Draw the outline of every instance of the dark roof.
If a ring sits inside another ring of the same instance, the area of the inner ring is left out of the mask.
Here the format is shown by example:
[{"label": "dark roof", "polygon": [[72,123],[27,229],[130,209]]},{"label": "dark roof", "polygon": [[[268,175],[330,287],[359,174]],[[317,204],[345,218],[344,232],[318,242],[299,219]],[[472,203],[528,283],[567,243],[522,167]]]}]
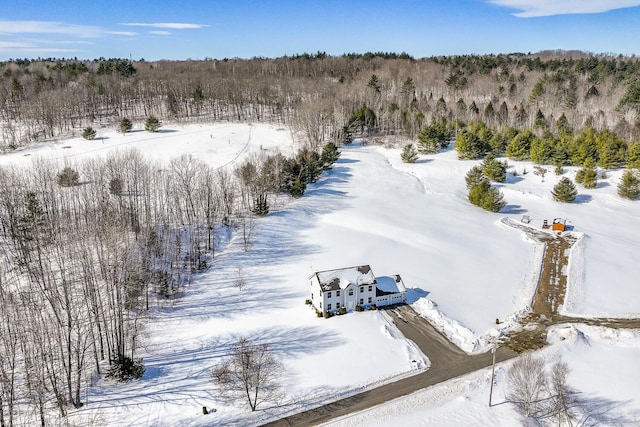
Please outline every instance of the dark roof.
[{"label": "dark roof", "polygon": [[314,273],[323,291],[328,291],[344,289],[350,284],[361,285],[373,285],[377,283],[374,275],[369,265],[364,265],[358,266],[344,268],[333,270],[327,270]]}]

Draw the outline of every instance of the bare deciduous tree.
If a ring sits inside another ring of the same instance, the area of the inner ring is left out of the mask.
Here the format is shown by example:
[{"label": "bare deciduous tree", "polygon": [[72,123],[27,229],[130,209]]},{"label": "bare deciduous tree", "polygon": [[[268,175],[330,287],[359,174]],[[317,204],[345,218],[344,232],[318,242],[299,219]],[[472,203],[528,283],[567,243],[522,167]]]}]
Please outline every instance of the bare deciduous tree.
[{"label": "bare deciduous tree", "polygon": [[544,359],[528,353],[514,361],[508,372],[508,385],[509,389],[507,398],[515,402],[521,409],[527,417],[532,416],[538,409],[538,402],[545,388],[546,381],[544,367]]},{"label": "bare deciduous tree", "polygon": [[267,402],[277,402],[282,394],[278,379],[282,373],[283,367],[267,344],[260,344],[254,343],[243,337],[234,345],[230,357],[212,370],[212,378],[215,384],[219,386],[223,397],[233,401],[246,401],[253,412],[261,404]]}]

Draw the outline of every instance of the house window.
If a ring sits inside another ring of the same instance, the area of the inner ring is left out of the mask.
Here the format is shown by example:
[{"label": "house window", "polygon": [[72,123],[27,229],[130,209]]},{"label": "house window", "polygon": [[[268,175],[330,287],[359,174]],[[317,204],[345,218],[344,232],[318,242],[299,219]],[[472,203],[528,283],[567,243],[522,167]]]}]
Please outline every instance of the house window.
[{"label": "house window", "polygon": [[332,297],[332,293],[330,292],[327,293],[327,298],[331,298]]},{"label": "house window", "polygon": [[336,304],[336,309],[340,309],[341,305],[341,303],[339,302],[337,303]]},{"label": "house window", "polygon": [[311,295],[311,299],[313,300],[314,296],[313,292]]},{"label": "house window", "polygon": [[363,303],[363,298],[360,298],[360,300],[359,304],[362,305]]},{"label": "house window", "polygon": [[372,302],[372,297],[368,297],[368,303],[371,304]]},{"label": "house window", "polygon": [[339,297],[340,297],[340,295],[341,291],[339,290],[336,291],[336,296]]},{"label": "house window", "polygon": [[322,302],[319,303],[319,308],[322,309]]},{"label": "house window", "polygon": [[372,291],[372,287],[371,284],[368,288],[368,291],[371,292]]},{"label": "house window", "polygon": [[362,286],[361,285],[360,290],[361,293],[364,292],[364,287]]},{"label": "house window", "polygon": [[349,289],[349,293],[348,294],[349,296],[353,296],[354,292],[353,293],[353,289]]},{"label": "house window", "polygon": [[330,302],[327,306],[327,310],[331,310],[332,309],[332,305]]}]

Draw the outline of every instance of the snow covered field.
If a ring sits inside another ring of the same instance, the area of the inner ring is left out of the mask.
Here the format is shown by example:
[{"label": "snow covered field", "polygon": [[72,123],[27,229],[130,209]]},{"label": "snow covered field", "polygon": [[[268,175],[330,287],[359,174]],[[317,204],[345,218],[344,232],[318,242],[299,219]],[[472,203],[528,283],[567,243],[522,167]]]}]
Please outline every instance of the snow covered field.
[{"label": "snow covered field", "polygon": [[[258,221],[252,249],[243,252],[241,238],[234,239],[217,255],[213,267],[201,274],[173,306],[156,311],[144,334],[142,355],[147,369],[142,381],[116,385],[102,381],[86,390],[85,406],[71,416],[79,423],[95,425],[246,425],[259,423],[326,402],[429,367],[429,360],[379,312],[354,313],[324,320],[303,304],[309,293],[308,278],[313,271],[368,264],[376,275],[400,274],[410,291],[408,297],[415,309],[436,322],[451,340],[470,353],[487,349],[486,337],[495,331],[495,318],[504,319],[503,328],[528,306],[534,293],[542,249],[499,221],[503,215],[518,221],[524,213],[531,217],[533,226],[560,216],[585,236],[571,254],[569,294],[563,312],[583,316],[640,317],[640,298],[638,254],[640,201],[623,201],[615,193],[621,171],[614,171],[593,190],[581,190],[576,204],[554,203],[549,192],[557,180],[551,169],[542,183],[531,163],[508,162],[519,173],[500,186],[509,205],[499,214],[488,213],[467,203],[464,173],[478,162],[457,160],[455,150],[429,156],[414,165],[402,164],[398,150],[355,144],[342,150],[341,160],[300,198]],[[267,125],[222,124],[212,125],[164,126],[160,133],[135,132],[125,135],[103,130],[93,142],[78,138],[46,144],[1,157],[0,164],[22,164],[40,156],[70,162],[132,147],[162,163],[187,152],[215,167],[230,167],[252,152],[277,149],[288,155],[296,148],[290,131]],[[587,338],[562,340],[543,351],[570,355],[571,383],[583,392],[613,402],[624,402],[625,413],[637,422],[640,400],[631,392],[640,375],[636,362],[640,341],[637,335],[588,329]],[[251,414],[241,407],[224,406],[216,396],[208,374],[239,334],[271,344],[287,369],[282,381],[288,396],[281,406]],[[512,425],[519,417],[510,405],[495,406],[490,412],[473,411],[486,404],[488,373],[482,372],[421,392],[424,411],[409,417],[404,425]],[[618,361],[594,375],[586,374],[593,361],[606,355]],[[351,425],[386,419],[364,415],[339,422]],[[240,291],[233,284],[240,267],[248,285]],[[608,375],[620,375],[615,389],[602,379]],[[217,413],[203,417],[201,406],[216,407]],[[406,411],[406,402],[389,407]],[[568,167],[565,175],[573,177],[576,172]]]}]

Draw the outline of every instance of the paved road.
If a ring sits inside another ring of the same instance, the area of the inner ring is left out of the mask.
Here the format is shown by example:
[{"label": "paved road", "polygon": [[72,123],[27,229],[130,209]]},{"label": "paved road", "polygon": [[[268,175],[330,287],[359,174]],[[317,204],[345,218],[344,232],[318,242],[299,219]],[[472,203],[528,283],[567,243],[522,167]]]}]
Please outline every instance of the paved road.
[{"label": "paved road", "polygon": [[[490,366],[492,362],[492,357],[491,353],[469,356],[434,329],[425,319],[420,316],[408,305],[403,305],[386,311],[403,334],[414,342],[429,358],[431,362],[431,368],[427,371],[411,377],[402,379],[307,411],[295,414],[268,424],[266,426],[303,426],[316,425],[347,414],[366,409],[441,382]],[[516,353],[505,347],[498,348],[496,360],[501,361],[514,357]]]}]

